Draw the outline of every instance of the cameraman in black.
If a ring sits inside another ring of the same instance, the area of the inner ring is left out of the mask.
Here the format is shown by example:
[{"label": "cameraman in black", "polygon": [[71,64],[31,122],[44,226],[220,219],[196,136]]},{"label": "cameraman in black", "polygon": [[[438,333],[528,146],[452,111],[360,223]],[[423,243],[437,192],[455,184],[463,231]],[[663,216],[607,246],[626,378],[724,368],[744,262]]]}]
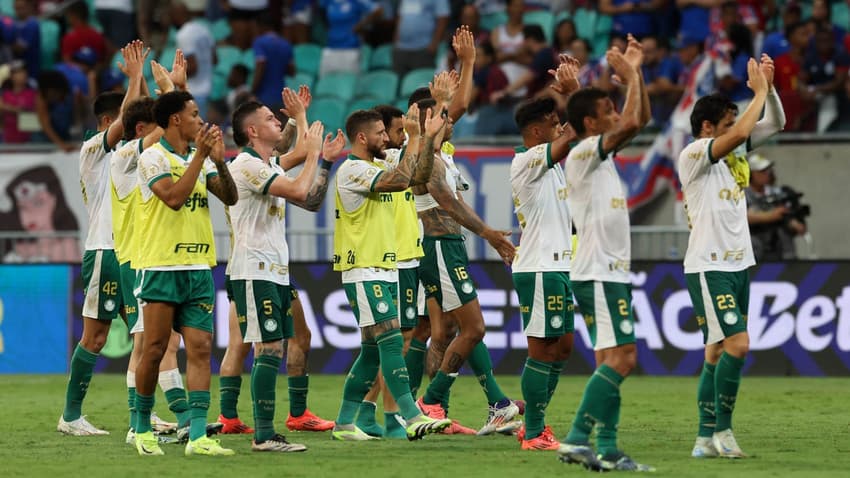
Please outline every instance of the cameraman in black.
[{"label": "cameraman in black", "polygon": [[750,176],[750,187],[745,190],[748,209],[748,219],[755,257],[760,262],[780,261],[796,258],[794,238],[808,233],[804,218],[810,214],[810,206],[800,203],[801,194],[786,186],[779,187],[775,185],[776,179],[773,168],[773,162],[757,154],[753,154],[749,156]]}]

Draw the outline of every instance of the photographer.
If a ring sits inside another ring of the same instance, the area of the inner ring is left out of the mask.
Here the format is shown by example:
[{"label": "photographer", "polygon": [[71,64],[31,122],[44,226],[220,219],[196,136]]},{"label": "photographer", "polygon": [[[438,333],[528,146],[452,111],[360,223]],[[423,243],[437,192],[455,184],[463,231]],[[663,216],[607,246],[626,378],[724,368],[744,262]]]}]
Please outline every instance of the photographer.
[{"label": "photographer", "polygon": [[752,154],[749,159],[750,171],[750,187],[745,190],[748,207],[748,219],[755,257],[759,261],[777,261],[797,258],[794,243],[795,236],[807,234],[805,218],[810,212],[809,206],[800,203],[801,194],[786,186],[778,187],[773,169],[773,162],[757,154]]}]

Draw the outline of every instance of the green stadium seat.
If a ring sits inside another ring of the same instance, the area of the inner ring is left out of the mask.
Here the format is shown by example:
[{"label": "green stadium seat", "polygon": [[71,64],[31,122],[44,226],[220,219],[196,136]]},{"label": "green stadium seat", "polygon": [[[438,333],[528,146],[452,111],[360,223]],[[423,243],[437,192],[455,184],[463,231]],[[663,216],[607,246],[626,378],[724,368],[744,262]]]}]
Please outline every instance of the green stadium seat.
[{"label": "green stadium seat", "polygon": [[391,102],[395,99],[399,81],[396,73],[390,70],[377,70],[358,77],[357,86],[354,94],[361,96],[368,95],[375,98],[380,102]]},{"label": "green stadium seat", "polygon": [[371,56],[369,64],[371,70],[392,69],[393,61],[392,59],[393,47],[390,43],[386,45],[382,45],[374,49]]},{"label": "green stadium seat", "polygon": [[14,16],[14,0],[0,0],[0,15],[12,17]]},{"label": "green stadium seat", "polygon": [[321,57],[321,52],[322,48],[317,44],[299,44],[294,46],[294,58],[296,69],[299,72],[308,73],[314,76],[318,74]]},{"label": "green stadium seat", "polygon": [[604,55],[608,48],[610,43],[610,38],[613,22],[612,17],[607,15],[598,15],[597,17],[594,36],[592,42],[595,56],[598,57]]},{"label": "green stadium seat", "polygon": [[305,73],[299,72],[292,76],[287,76],[285,80],[286,86],[296,91],[300,85],[304,85],[312,90],[314,82],[312,75]]},{"label": "green stadium seat", "polygon": [[[234,46],[226,45],[217,47],[216,54],[217,62],[214,69],[216,73],[222,74],[226,77],[229,73],[234,65],[241,63],[243,63],[243,51]],[[253,60],[250,65],[244,65],[253,70]]]},{"label": "green stadium seat", "polygon": [[553,23],[554,19],[553,15],[550,11],[540,10],[523,13],[523,23],[527,25],[534,24],[541,26],[547,41],[551,42],[553,39]]},{"label": "green stadium seat", "polygon": [[226,18],[222,18],[210,24],[210,29],[214,39],[217,43],[229,37],[231,33],[231,29],[228,22]]},{"label": "green stadium seat", "polygon": [[160,54],[156,61],[170,71],[176,54],[176,48],[164,48]]},{"label": "green stadium seat", "polygon": [[831,21],[833,25],[837,25],[846,30],[850,25],[850,8],[846,2],[832,2],[831,9]]},{"label": "green stadium seat", "polygon": [[356,75],[352,73],[334,72],[318,78],[315,89],[312,92],[315,97],[335,97],[347,102],[351,100],[354,96],[357,79]]},{"label": "green stadium seat", "polygon": [[47,19],[39,20],[41,49],[40,61],[42,69],[50,69],[57,62],[60,43],[60,26],[56,21]]},{"label": "green stadium seat", "polygon": [[578,36],[592,42],[595,37],[596,27],[597,13],[596,11],[583,8],[578,8],[575,13],[574,20],[576,27],[576,32]]},{"label": "green stadium seat", "polygon": [[308,116],[311,121],[320,121],[324,124],[326,133],[334,132],[337,129],[344,129],[344,125],[347,102],[341,100],[336,98],[320,98],[313,101],[308,111]]},{"label": "green stadium seat", "polygon": [[347,111],[352,112],[356,110],[366,110],[371,109],[378,105],[387,103],[387,102],[375,97],[360,97],[351,102],[348,106]]},{"label": "green stadium seat", "polygon": [[368,45],[365,44],[360,46],[360,72],[366,72],[370,70],[370,63],[373,51],[373,49]]},{"label": "green stadium seat", "polygon": [[409,97],[404,97],[406,98],[398,98],[394,103],[395,106],[399,109],[406,113],[407,113],[409,107],[408,105]]},{"label": "green stadium seat", "polygon": [[406,74],[402,80],[399,92],[399,97],[405,98],[409,97],[412,92],[421,87],[428,86],[429,82],[433,80],[434,74],[434,69],[426,68],[414,70]]},{"label": "green stadium seat", "polygon": [[487,31],[491,31],[501,25],[507,23],[508,17],[505,12],[497,12],[495,13],[487,14],[481,16],[480,25],[482,29]]}]

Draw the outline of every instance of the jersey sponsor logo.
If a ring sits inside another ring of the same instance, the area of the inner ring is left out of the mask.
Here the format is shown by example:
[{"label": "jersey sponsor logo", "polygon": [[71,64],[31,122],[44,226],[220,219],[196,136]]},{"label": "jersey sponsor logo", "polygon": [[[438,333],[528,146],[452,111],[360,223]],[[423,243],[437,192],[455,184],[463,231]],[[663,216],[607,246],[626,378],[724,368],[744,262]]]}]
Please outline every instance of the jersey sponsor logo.
[{"label": "jersey sponsor logo", "polygon": [[634,329],[631,321],[627,319],[620,321],[619,327],[621,332],[626,335],[630,335],[632,334]]},{"label": "jersey sponsor logo", "polygon": [[279,207],[274,205],[270,205],[268,209],[268,213],[271,217],[275,217],[280,220],[283,220],[285,217],[285,207]]},{"label": "jersey sponsor logo", "polygon": [[277,321],[274,319],[269,318],[271,319],[266,319],[264,322],[264,329],[268,332],[273,332],[277,330],[278,326]]},{"label": "jersey sponsor logo", "polygon": [[614,209],[620,209],[627,210],[627,202],[625,198],[612,198],[611,201],[611,208]]},{"label": "jersey sponsor logo", "polygon": [[385,252],[382,258],[382,262],[396,262],[396,253],[392,252]]},{"label": "jersey sponsor logo", "polygon": [[381,202],[385,203],[389,202],[393,202],[393,195],[390,193],[380,193],[379,196]]},{"label": "jersey sponsor logo", "polygon": [[411,190],[406,190],[404,193],[404,200],[408,202],[413,202],[414,200],[414,195]]},{"label": "jersey sponsor logo", "polygon": [[208,209],[208,199],[198,192],[196,192],[191,196],[187,198],[184,204],[185,207],[190,209],[191,212],[193,212],[198,208],[203,208]]},{"label": "jersey sponsor logo", "polygon": [[609,263],[609,271],[617,271],[630,272],[630,261],[626,260],[616,260]]},{"label": "jersey sponsor logo", "polygon": [[544,159],[542,158],[536,158],[530,161],[529,162],[527,168],[530,169],[534,169],[539,167],[543,165],[544,163]]},{"label": "jersey sponsor logo", "polygon": [[194,305],[198,306],[197,307],[205,311],[206,313],[211,314],[213,311],[214,304],[210,303],[199,303]]},{"label": "jersey sponsor logo", "polygon": [[575,153],[570,155],[571,159],[582,161],[592,158],[596,153],[593,149],[588,149],[583,151],[575,151]]},{"label": "jersey sponsor logo", "polygon": [[557,196],[558,200],[566,200],[568,196],[568,189],[569,188],[565,187],[563,188],[559,188],[557,191]]},{"label": "jersey sponsor logo", "polygon": [[739,261],[743,260],[745,253],[744,249],[736,249],[734,250],[728,250],[724,251],[723,260],[726,261]]},{"label": "jersey sponsor logo", "polygon": [[738,317],[737,314],[731,311],[729,311],[725,313],[723,317],[723,321],[728,325],[733,325],[738,321]]},{"label": "jersey sponsor logo", "polygon": [[732,189],[724,188],[719,191],[718,196],[721,200],[727,200],[732,202],[737,205],[745,196],[745,192],[740,186],[736,186],[736,187]]},{"label": "jersey sponsor logo", "polygon": [[550,318],[550,323],[551,327],[556,329],[562,327],[564,323],[563,319],[560,315],[555,315]]},{"label": "jersey sponsor logo", "polygon": [[182,251],[189,254],[204,254],[210,251],[210,245],[207,243],[181,243],[176,244],[173,252],[178,253]]}]

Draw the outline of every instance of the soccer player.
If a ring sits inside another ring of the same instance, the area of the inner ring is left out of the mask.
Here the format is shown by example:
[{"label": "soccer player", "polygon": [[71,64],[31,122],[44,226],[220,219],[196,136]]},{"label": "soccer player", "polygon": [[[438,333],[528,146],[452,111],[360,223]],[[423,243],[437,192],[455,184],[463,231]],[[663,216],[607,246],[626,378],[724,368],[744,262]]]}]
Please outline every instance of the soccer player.
[{"label": "soccer player", "polygon": [[[140,195],[136,228],[147,233],[146,246],[138,254],[136,297],[143,310],[145,327],[142,353],[136,373],[136,408],[138,416],[136,427],[136,448],[140,455],[163,455],[150,426],[150,414],[157,375],[172,329],[180,332],[186,345],[188,398],[190,413],[189,439],[185,449],[185,455],[231,455],[234,451],[222,447],[217,440],[207,437],[206,421],[209,404],[210,359],[213,324],[214,287],[210,267],[217,264],[207,194],[208,189],[226,205],[234,205],[238,198],[236,187],[224,162],[224,143],[219,129],[204,124],[192,95],[184,91],[172,91],[159,97],[154,107],[154,115],[158,126],[165,130],[161,140],[143,152],[138,163]],[[194,139],[197,151],[188,144]]]},{"label": "soccer player", "polygon": [[[705,344],[705,360],[700,377],[697,396],[699,427],[692,457],[718,457],[745,458],[732,432],[732,417],[749,342],[747,330],[747,316],[749,297],[749,278],[747,269],[755,263],[747,219],[747,208],[744,193],[749,181],[749,169],[746,158],[748,152],[785,127],[785,117],[780,100],[772,85],[774,70],[773,61],[766,55],[762,55],[760,64],[750,58],[748,65],[748,86],[755,94],[747,108],[736,122],[737,109],[735,103],[717,94],[704,97],[697,101],[690,118],[694,141],[683,150],[679,157],[677,166],[684,196],[686,214],[691,231],[684,266],[689,293]],[[758,121],[764,107],[764,118]]]},{"label": "soccer player", "polygon": [[[420,129],[418,108],[412,106],[405,121],[405,129],[410,136],[406,154],[396,167],[386,163],[378,164],[375,159],[383,159],[387,136],[380,114],[372,110],[357,110],[346,119],[346,132],[352,151],[337,171],[336,218],[334,237],[334,269],[341,272],[343,285],[361,332],[361,350],[345,381],[342,402],[332,437],[339,440],[367,440],[371,438],[354,425],[354,418],[364,397],[375,380],[380,366],[384,377],[405,421],[407,438],[411,440],[419,439],[430,433],[438,432],[451,424],[448,419],[436,420],[425,416],[416,406],[410,392],[407,370],[402,355],[403,345],[396,306],[398,274],[396,269],[397,247],[395,228],[395,211],[392,192],[404,191],[412,184],[426,183],[434,163],[432,155],[419,158]],[[440,142],[447,123],[439,111],[430,111],[422,112],[426,117],[423,142],[425,152]]]},{"label": "soccer player", "polygon": [[[510,169],[511,186],[516,215],[522,231],[520,243],[512,265],[513,282],[518,295],[524,330],[528,344],[528,355],[521,379],[523,397],[526,403],[525,424],[521,445],[523,450],[557,450],[560,445],[549,426],[545,425],[544,414],[572,348],[574,330],[572,292],[569,278],[572,236],[572,224],[567,204],[566,181],[560,162],[569,150],[569,144],[575,137],[571,128],[562,128],[556,110],[556,101],[552,98],[541,98],[522,103],[514,116],[523,138],[523,145],[517,148]],[[577,78],[579,66],[576,60],[559,65],[557,77],[563,93],[568,95],[579,87]]]},{"label": "soccer player", "polygon": [[[563,461],[581,463],[590,469],[648,471],[651,467],[636,463],[617,447],[617,429],[620,412],[620,385],[636,365],[636,352],[633,314],[631,304],[629,218],[624,190],[612,156],[627,144],[650,119],[649,101],[640,71],[643,54],[638,42],[630,36],[625,55],[615,48],[606,53],[608,63],[627,88],[622,114],[617,113],[608,93],[595,88],[584,88],[574,93],[567,102],[567,118],[581,142],[569,152],[566,160],[567,202],[578,236],[578,246],[571,265],[571,278],[574,294],[586,323],[596,356],[597,367],[587,384],[570,431],[559,451]],[[597,443],[598,456],[594,456],[589,437],[594,426],[598,428]]]},{"label": "soccer player", "polygon": [[142,67],[146,54],[137,40],[121,50],[125,62],[123,69],[129,76],[128,91],[124,94],[109,92],[100,94],[94,101],[94,111],[98,124],[98,132],[83,143],[80,153],[80,182],[89,220],[89,229],[86,241],[82,267],[85,299],[83,305],[83,335],[72,356],[64,410],[58,422],[57,430],[65,434],[78,436],[91,435],[109,435],[107,431],[96,428],[82,416],[81,409],[91,378],[98,354],[105,344],[111,324],[123,308],[123,301],[119,287],[120,275],[118,261],[115,256],[112,223],[111,200],[109,194],[109,156],[123,135],[122,113],[125,107],[139,96]]}]

